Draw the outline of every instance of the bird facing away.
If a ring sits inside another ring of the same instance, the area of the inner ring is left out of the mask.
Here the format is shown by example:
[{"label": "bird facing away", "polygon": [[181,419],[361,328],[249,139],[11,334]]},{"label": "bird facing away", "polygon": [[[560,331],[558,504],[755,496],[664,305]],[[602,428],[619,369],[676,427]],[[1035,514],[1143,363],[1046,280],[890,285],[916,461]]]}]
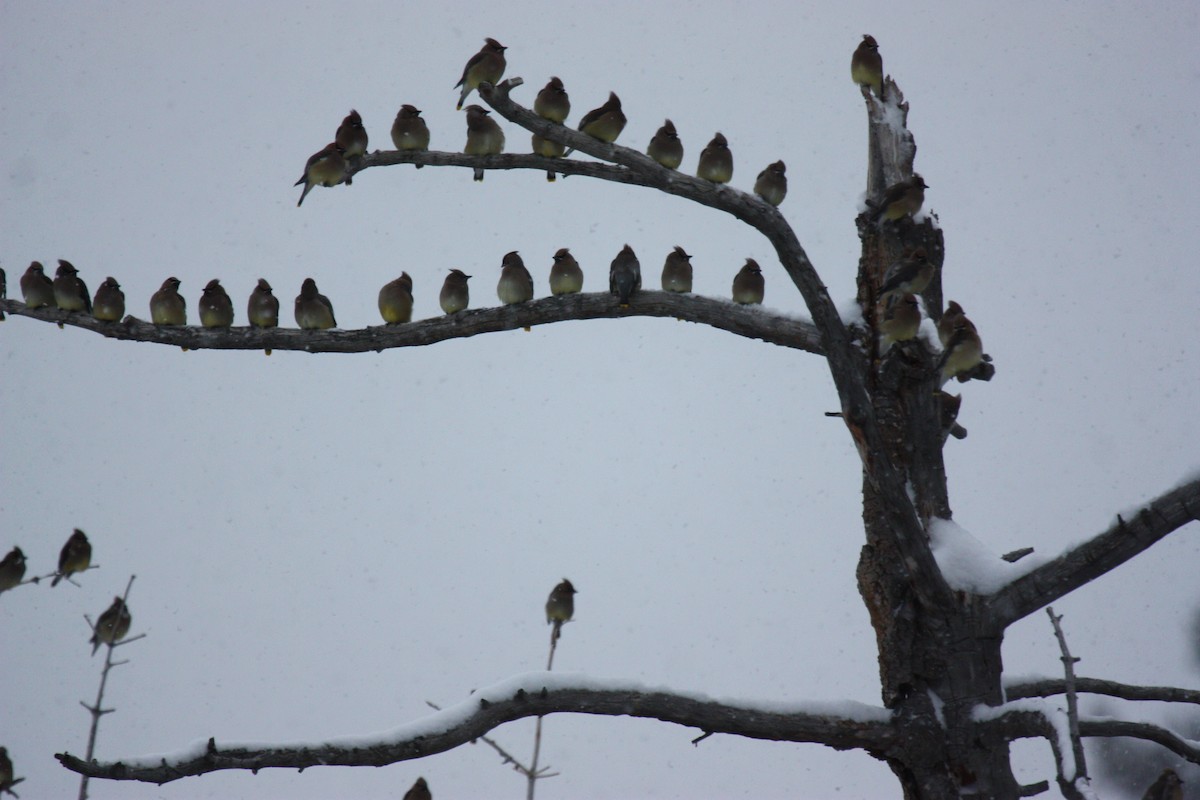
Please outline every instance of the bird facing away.
[{"label": "bird facing away", "polygon": [[601,141],[612,144],[616,140],[626,125],[627,119],[621,108],[621,102],[619,98],[614,92],[610,92],[609,98],[603,105],[586,113],[579,122],[578,130]]},{"label": "bird facing away", "polygon": [[731,180],[733,173],[733,158],[726,139],[719,131],[703,150],[700,156],[697,169],[697,177],[717,183],[727,183]]},{"label": "bird facing away", "polygon": [[303,281],[300,294],[296,297],[294,305],[294,314],[296,323],[301,329],[310,330],[330,329],[337,326],[331,302],[327,297],[319,292],[314,279],[307,278]]},{"label": "bird facing away", "polygon": [[93,657],[102,643],[112,645],[124,638],[130,629],[132,619],[130,611],[121,597],[114,597],[113,603],[101,614],[97,622],[90,642],[93,646]]},{"label": "bird facing away", "polygon": [[384,285],[380,290],[378,296],[378,307],[381,315],[386,324],[399,324],[411,321],[413,306],[412,279],[407,272],[402,272],[400,277]]},{"label": "bird facing away", "polygon": [[261,328],[275,328],[278,324],[279,301],[273,294],[272,287],[265,279],[259,278],[257,284],[249,298],[247,309],[247,316],[251,326]]},{"label": "bird facing away", "polygon": [[469,292],[468,281],[471,276],[456,268],[451,270],[445,279],[439,295],[439,303],[445,314],[454,314],[467,308],[469,304]]},{"label": "bird facing away", "polygon": [[570,110],[570,100],[562,81],[557,77],[551,77],[547,84],[540,90],[535,98],[533,109],[536,114],[551,121],[561,124],[566,120]]},{"label": "bird facing away", "polygon": [[666,257],[662,272],[661,281],[662,289],[667,292],[686,293],[692,291],[693,281],[693,270],[690,260],[692,256],[688,254],[680,246],[676,246]]},{"label": "bird facing away", "polygon": [[[502,153],[505,146],[505,136],[499,125],[490,116],[490,112],[478,105],[472,104],[466,108],[467,122],[467,138],[463,153],[470,155],[490,155]],[[484,169],[477,166],[474,170],[474,181],[484,181]]]},{"label": "bird facing away", "polygon": [[356,158],[365,155],[368,145],[368,135],[363,124],[361,116],[356,110],[352,109],[350,113],[343,119],[335,134],[335,144],[342,149],[345,158]]},{"label": "bird facing away", "polygon": [[682,162],[683,154],[683,147],[673,123],[670,119],[666,119],[664,123],[653,136],[647,148],[647,155],[661,165],[669,169],[677,170]]},{"label": "bird facing away", "polygon": [[857,84],[871,87],[876,97],[882,99],[883,95],[883,71],[882,60],[876,40],[870,35],[864,34],[863,39],[853,53],[851,63],[851,72],[852,80]]},{"label": "bird facing away", "polygon": [[170,276],[152,296],[150,301],[151,321],[156,325],[179,326],[186,325],[186,301],[179,292],[180,280]]},{"label": "bird facing away", "polygon": [[627,307],[632,296],[640,290],[642,285],[640,267],[640,263],[630,245],[626,244],[610,264],[609,288],[610,293],[617,296],[622,307]]},{"label": "bird facing away", "polygon": [[69,578],[72,574],[86,570],[91,565],[92,548],[84,532],[76,528],[73,533],[61,549],[58,564],[58,570],[51,584],[52,588],[65,578]]},{"label": "bird facing away", "polygon": [[100,285],[95,294],[93,302],[93,316],[97,319],[105,321],[120,321],[125,315],[125,296],[119,284],[113,277],[109,276]]},{"label": "bird facing away", "polygon": [[882,198],[876,206],[876,222],[897,220],[907,216],[911,216],[921,209],[924,201],[924,190],[928,187],[920,174],[914,173],[910,178],[892,185],[886,189]]},{"label": "bird facing away", "polygon": [[228,328],[233,324],[234,314],[232,302],[226,291],[220,284],[218,279],[211,279],[204,288],[198,306],[198,310],[202,326],[209,328]]},{"label": "bird facing away", "polygon": [[[533,153],[539,155],[550,158],[561,158],[565,152],[565,145],[542,137],[537,134],[532,134],[531,141]],[[547,182],[556,182],[556,173],[552,170],[547,170]]]},{"label": "bird facing away", "polygon": [[574,611],[574,595],[578,592],[569,580],[565,578],[556,585],[550,593],[545,605],[547,624],[553,624],[552,641],[557,641],[560,635],[561,626],[572,619]]},{"label": "bird facing away", "polygon": [[432,800],[432,794],[424,778],[420,776],[405,794],[402,800]]},{"label": "bird facing away", "polygon": [[22,550],[15,545],[12,550],[0,562],[0,593],[12,589],[21,583],[26,570],[26,559]]},{"label": "bird facing away", "polygon": [[1183,783],[1175,771],[1169,768],[1164,770],[1151,786],[1147,790],[1142,797],[1142,800],[1185,800],[1182,788]]},{"label": "bird facing away", "polygon": [[52,280],[45,275],[43,265],[39,262],[33,260],[19,281],[25,304],[28,308],[57,307]]},{"label": "bird facing away", "polygon": [[760,267],[754,259],[748,257],[745,263],[735,276],[732,283],[732,298],[735,303],[742,304],[761,304],[764,298],[765,284],[764,278]]},{"label": "bird facing away", "polygon": [[461,111],[466,97],[483,82],[495,85],[503,75],[506,67],[504,52],[507,48],[494,39],[486,37],[484,46],[467,61],[462,76],[454,88],[463,87],[456,108]]},{"label": "bird facing away", "polygon": [[7,793],[16,795],[11,792],[11,787],[16,783],[13,764],[5,747],[0,747],[0,797]]},{"label": "bird facing away", "polygon": [[932,279],[935,269],[934,264],[928,260],[927,253],[924,247],[917,247],[889,267],[885,274],[879,293],[881,300],[893,294],[908,293],[919,294],[925,291]]},{"label": "bird facing away", "polygon": [[943,342],[944,350],[939,362],[940,370],[939,388],[952,378],[960,376],[960,382],[966,382],[961,376],[978,366],[983,360],[982,343],[976,328],[956,302],[951,301],[938,326],[939,339]]},{"label": "bird facing away", "polygon": [[[391,130],[392,141],[397,150],[428,151],[430,142],[430,132],[424,119],[420,116],[421,110],[409,104],[403,104],[397,114]],[[415,164],[417,169],[423,168],[423,164]]]},{"label": "bird facing away", "polygon": [[758,175],[754,187],[754,192],[769,204],[778,207],[786,196],[787,190],[786,167],[783,161],[779,160],[769,165]]},{"label": "bird facing away", "polygon": [[549,282],[552,295],[568,294],[581,292],[583,284],[583,272],[577,261],[567,247],[558,249],[553,257],[553,263],[550,271]]},{"label": "bird facing away", "polygon": [[91,314],[92,308],[90,294],[84,282],[78,276],[78,271],[70,262],[60,259],[55,278],[52,284],[55,300],[59,308],[68,311],[83,311]]},{"label": "bird facing away", "polygon": [[511,251],[503,256],[501,271],[497,286],[497,294],[501,304],[508,305],[526,302],[532,299],[534,289],[532,277],[523,263],[522,259],[516,251]]},{"label": "bird facing away", "polygon": [[344,181],[347,165],[343,149],[335,142],[327,145],[308,159],[301,177],[294,185],[304,184],[304,188],[296,206],[301,206],[307,194],[315,186],[332,187]]},{"label": "bird facing away", "polygon": [[880,354],[886,353],[894,343],[909,340],[915,337],[920,327],[921,317],[920,307],[915,296],[910,293],[894,295],[883,304],[882,317],[878,325],[880,337]]}]

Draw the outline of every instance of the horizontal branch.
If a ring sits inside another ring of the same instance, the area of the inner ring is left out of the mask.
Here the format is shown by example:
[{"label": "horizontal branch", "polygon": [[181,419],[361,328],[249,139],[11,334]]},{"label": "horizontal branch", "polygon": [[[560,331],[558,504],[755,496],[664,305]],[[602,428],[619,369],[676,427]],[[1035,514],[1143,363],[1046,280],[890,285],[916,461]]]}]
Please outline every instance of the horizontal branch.
[{"label": "horizontal branch", "polygon": [[[1193,763],[1200,764],[1200,743],[1180,736],[1172,731],[1154,724],[1107,718],[1081,717],[1079,722],[1080,734],[1084,737],[1128,737],[1156,743]],[[1024,738],[1045,738],[1053,742],[1062,742],[1062,733],[1046,713],[1025,707],[998,714],[980,723],[983,729],[1008,741]]]},{"label": "horizontal branch", "polygon": [[845,716],[848,704],[813,704],[808,711],[784,712],[720,702],[662,691],[646,691],[627,682],[608,682],[606,688],[595,688],[603,682],[578,676],[530,673],[476,692],[466,701],[378,737],[273,747],[216,744],[214,739],[173,755],[109,762],[86,761],[62,752],[55,756],[65,768],[90,777],[164,784],[184,777],[231,769],[293,768],[302,770],[312,766],[381,766],[445,752],[479,738],[500,725],[520,719],[555,713],[573,713],[651,718],[705,731],[775,741],[818,743],[841,750],[860,749],[877,755],[899,744],[887,710],[870,706],[856,706],[862,712],[856,717]]},{"label": "horizontal branch", "polygon": [[[1149,701],[1176,702],[1200,704],[1200,691],[1170,687],[1130,685],[1101,679],[1075,677],[1075,688],[1077,692],[1109,696],[1132,701]],[[1065,679],[1048,678],[1039,680],[1020,682],[1005,686],[1005,695],[1008,700],[1014,700],[1035,697],[1047,697],[1065,693]]]},{"label": "horizontal branch", "polygon": [[1166,536],[1189,522],[1200,520],[1200,477],[1174,488],[1148,503],[1129,521],[1117,516],[1117,522],[1104,532],[1077,546],[1010,583],[986,600],[994,625],[1003,628],[1130,560]]},{"label": "horizontal branch", "polygon": [[516,305],[474,309],[406,324],[373,326],[360,329],[302,330],[294,328],[205,328],[197,326],[160,326],[129,316],[119,322],[104,322],[87,314],[51,308],[30,309],[15,300],[0,300],[0,309],[21,316],[78,327],[112,338],[166,344],[195,349],[294,350],[308,352],[376,352],[392,348],[428,345],[450,339],[572,320],[636,317],[670,317],[707,325],[746,337],[822,355],[820,336],[813,323],[754,307],[697,295],[644,290],[632,297],[628,307],[622,307],[616,297],[605,292],[551,296]]}]

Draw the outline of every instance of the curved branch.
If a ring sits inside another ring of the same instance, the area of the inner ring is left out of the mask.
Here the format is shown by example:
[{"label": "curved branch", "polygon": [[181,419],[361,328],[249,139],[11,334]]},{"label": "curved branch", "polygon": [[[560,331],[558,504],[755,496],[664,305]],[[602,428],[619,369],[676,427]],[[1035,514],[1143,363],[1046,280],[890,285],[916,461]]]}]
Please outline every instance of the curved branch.
[{"label": "curved branch", "polygon": [[[1200,764],[1200,742],[1186,739],[1171,731],[1154,724],[1107,718],[1095,718],[1081,717],[1079,723],[1081,735],[1085,737],[1124,737],[1140,739],[1158,744],[1191,762]],[[1061,742],[1062,734],[1043,712],[1024,707],[1000,714],[981,723],[988,733],[998,735],[1008,741],[1023,738],[1042,737],[1054,742]]]},{"label": "curved branch", "polygon": [[[1169,687],[1131,685],[1100,679],[1075,677],[1075,688],[1077,692],[1104,695],[1132,701],[1155,701],[1200,704],[1200,691]],[[1005,695],[1008,700],[1038,697],[1047,697],[1065,693],[1065,679],[1048,678],[1038,680],[1015,683],[1005,687]]]},{"label": "curved branch", "polygon": [[92,777],[162,784],[189,776],[229,769],[293,768],[302,770],[311,766],[380,766],[444,752],[477,739],[502,724],[524,718],[564,712],[649,718],[714,732],[775,741],[820,743],[840,750],[861,749],[878,756],[901,743],[884,708],[855,704],[813,704],[806,710],[788,712],[727,703],[661,691],[649,691],[628,682],[607,682],[549,673],[529,673],[479,691],[464,702],[382,735],[278,747],[219,745],[214,740],[171,755],[111,762],[86,761],[62,752],[55,756],[65,768]]},{"label": "curved branch", "polygon": [[295,350],[313,353],[324,352],[357,353],[423,345],[480,334],[573,320],[637,317],[671,317],[707,325],[745,337],[821,355],[820,335],[810,322],[727,301],[695,295],[643,290],[632,298],[628,307],[622,307],[616,297],[604,292],[553,296],[516,305],[477,309],[400,325],[381,325],[358,329],[306,330],[283,328],[266,329],[249,327],[207,328],[196,326],[158,326],[130,316],[119,322],[104,322],[86,314],[47,308],[30,309],[20,302],[0,300],[0,309],[22,316],[86,329],[110,338],[159,343],[195,349]]},{"label": "curved branch", "polygon": [[1187,482],[1149,502],[1128,522],[1118,515],[1117,522],[1106,531],[1013,581],[986,600],[994,624],[1003,628],[1128,561],[1183,525],[1200,519],[1200,477]]}]

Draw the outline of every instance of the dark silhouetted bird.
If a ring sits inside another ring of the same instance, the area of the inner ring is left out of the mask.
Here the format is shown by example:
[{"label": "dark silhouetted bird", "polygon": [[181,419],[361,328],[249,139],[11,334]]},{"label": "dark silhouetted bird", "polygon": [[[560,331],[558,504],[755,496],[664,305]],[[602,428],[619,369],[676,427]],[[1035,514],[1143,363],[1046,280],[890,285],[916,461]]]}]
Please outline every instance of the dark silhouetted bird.
[{"label": "dark silhouetted bird", "polygon": [[[7,278],[6,271],[2,268],[0,268],[0,300],[7,300]],[[4,311],[0,309],[0,321],[4,321],[5,317]]]},{"label": "dark silhouetted bird", "polygon": [[76,573],[86,570],[91,564],[92,548],[84,532],[76,528],[73,533],[61,549],[58,564],[58,570],[51,584],[52,587],[57,585],[60,581]]},{"label": "dark silhouetted bird", "polygon": [[622,306],[628,306],[632,296],[640,290],[642,285],[640,268],[640,264],[632,248],[627,243],[610,264],[609,287],[610,293],[618,297]]},{"label": "dark silhouetted bird", "polygon": [[1184,800],[1183,783],[1175,771],[1169,768],[1164,770],[1151,786],[1147,790],[1141,800]]},{"label": "dark silhouetted bird", "polygon": [[864,34],[862,41],[855,50],[852,56],[851,71],[852,80],[857,84],[871,87],[876,97],[883,98],[883,72],[882,59],[878,50],[878,44],[872,36]]},{"label": "dark silhouetted bird", "polygon": [[26,559],[20,547],[15,546],[0,562],[0,593],[12,589],[21,583],[26,570]]},{"label": "dark silhouetted bird", "polygon": [[151,321],[156,325],[179,326],[186,325],[186,300],[178,291],[181,283],[179,279],[170,276],[152,296],[150,301]]},{"label": "dark silhouetted bird", "polygon": [[78,271],[70,262],[60,259],[55,278],[52,284],[56,303],[61,310],[91,313],[92,309],[90,294],[83,280],[78,277]]},{"label": "dark silhouetted bird", "polygon": [[697,177],[717,183],[727,183],[731,180],[733,173],[733,158],[726,139],[719,131],[704,149],[700,156],[697,169]]},{"label": "dark silhouetted bird", "polygon": [[344,158],[357,158],[365,155],[368,145],[368,135],[363,124],[361,116],[356,110],[352,109],[350,113],[343,119],[335,134],[335,144],[342,148]]},{"label": "dark silhouetted bird", "polygon": [[[396,149],[402,151],[428,151],[430,142],[430,133],[425,120],[420,115],[422,111],[409,104],[403,104],[394,121],[391,131],[392,140]],[[423,168],[423,164],[415,164],[417,169]]]},{"label": "dark silhouetted bird", "polygon": [[544,118],[560,124],[564,122],[569,114],[570,106],[569,96],[565,89],[562,81],[557,77],[551,77],[547,84],[540,90],[535,98],[533,109],[535,113]]},{"label": "dark silhouetted bird", "polygon": [[274,296],[271,285],[264,279],[260,278],[257,283],[249,298],[247,309],[247,316],[251,326],[261,328],[273,328],[278,326],[279,299]]},{"label": "dark silhouetted bird", "polygon": [[432,800],[432,794],[424,778],[420,776],[405,794],[402,800]]},{"label": "dark silhouetted bird", "polygon": [[924,201],[924,190],[928,187],[920,174],[914,173],[910,178],[892,185],[886,189],[882,198],[876,205],[876,222],[899,220],[906,216],[911,216],[921,209]]},{"label": "dark silhouetted bird", "polygon": [[124,638],[130,629],[132,619],[130,611],[121,597],[114,597],[113,603],[101,614],[97,622],[90,642],[93,646],[93,657],[102,644],[112,645]]},{"label": "dark silhouetted bird", "polygon": [[690,261],[692,256],[688,254],[680,246],[676,246],[666,257],[662,272],[661,281],[662,289],[669,292],[686,293],[692,291],[693,281],[693,269]]},{"label": "dark silhouetted bird", "polygon": [[307,194],[315,186],[331,187],[345,181],[347,165],[343,149],[335,142],[327,145],[308,159],[302,176],[294,185],[305,185],[297,204],[298,208],[302,204]]},{"label": "dark silhouetted bird", "polygon": [[569,249],[564,247],[557,250],[553,257],[553,262],[548,279],[552,295],[568,294],[581,292],[583,284],[583,271]]},{"label": "dark silhouetted bird", "polygon": [[586,113],[579,121],[578,130],[601,141],[608,143],[614,143],[626,125],[627,119],[621,108],[621,101],[615,93],[610,92],[609,98],[603,105]]},{"label": "dark silhouetted bird", "polygon": [[454,88],[463,87],[456,108],[460,111],[466,98],[472,91],[477,89],[480,83],[485,82],[495,85],[503,75],[506,67],[504,52],[507,48],[494,39],[487,38],[481,50],[470,58],[464,68],[462,76]]},{"label": "dark silhouetted bird", "polygon": [[515,250],[503,255],[501,271],[497,286],[497,294],[501,304],[508,305],[526,302],[533,298],[534,289],[532,277],[524,264],[522,259]]},{"label": "dark silhouetted bird", "polygon": [[565,578],[553,588],[545,604],[546,615],[548,624],[553,624],[552,640],[556,642],[560,635],[562,625],[573,618],[574,608],[574,595],[578,592],[569,580]]},{"label": "dark silhouetted bird", "polygon": [[683,147],[673,123],[670,119],[666,119],[664,123],[653,136],[647,148],[647,155],[661,165],[669,169],[677,170],[682,162],[683,154]]},{"label": "dark silhouetted bird", "polygon": [[764,278],[760,267],[754,259],[747,257],[746,262],[735,276],[732,283],[732,298],[735,303],[742,304],[761,304],[764,298],[765,286]]},{"label": "dark silhouetted bird", "polygon": [[10,789],[18,782],[15,778],[14,768],[11,760],[8,754],[6,747],[0,747],[0,797],[7,793],[16,796]]},{"label": "dark silhouetted bird", "polygon": [[52,280],[45,275],[43,265],[39,262],[33,261],[24,273],[19,282],[25,304],[28,308],[57,307]]},{"label": "dark silhouetted bird", "polygon": [[767,166],[757,177],[753,191],[769,204],[778,207],[786,196],[787,190],[786,167],[783,161],[779,160]]},{"label": "dark silhouetted bird", "polygon": [[439,303],[445,314],[453,314],[467,308],[469,304],[469,293],[468,280],[472,277],[458,269],[451,269],[444,281],[439,297]]},{"label": "dark silhouetted bird", "polygon": [[388,324],[399,324],[411,321],[413,306],[412,279],[407,272],[402,272],[401,276],[383,286],[380,290],[378,296],[378,306],[382,319]]},{"label": "dark silhouetted bird", "polygon": [[218,279],[212,279],[205,286],[198,304],[198,312],[202,326],[210,328],[227,328],[233,325],[234,313],[232,302],[226,291],[220,284]]},{"label": "dark silhouetted bird", "polygon": [[[478,105],[472,104],[466,108],[467,126],[467,138],[463,153],[470,155],[490,155],[502,153],[505,146],[505,136],[502,129],[490,116],[490,112]],[[484,181],[484,169],[477,166],[474,170],[474,181]]]},{"label": "dark silhouetted bird", "polygon": [[119,321],[125,316],[125,297],[118,282],[113,277],[109,276],[101,283],[96,292],[93,302],[93,316],[97,319],[105,321]]},{"label": "dark silhouetted bird", "polygon": [[294,305],[294,314],[297,325],[302,329],[311,330],[327,329],[336,327],[336,322],[331,302],[327,297],[319,292],[314,279],[307,278],[303,281],[300,294],[296,297]]}]

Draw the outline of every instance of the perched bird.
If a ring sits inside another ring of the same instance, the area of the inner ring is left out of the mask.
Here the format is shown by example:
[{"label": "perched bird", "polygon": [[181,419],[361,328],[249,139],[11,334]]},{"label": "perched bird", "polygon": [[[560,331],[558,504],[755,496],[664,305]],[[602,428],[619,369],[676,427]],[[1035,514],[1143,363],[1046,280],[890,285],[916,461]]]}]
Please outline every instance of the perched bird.
[{"label": "perched bird", "polygon": [[[467,122],[467,138],[463,153],[471,155],[491,155],[503,152],[505,144],[505,136],[501,128],[490,116],[490,112],[478,105],[472,104],[466,108]],[[474,181],[484,180],[484,169],[477,166],[474,170]]]},{"label": "perched bird", "polygon": [[357,158],[365,155],[368,144],[368,135],[364,128],[361,116],[356,110],[352,109],[339,126],[335,135],[335,144],[342,149],[344,158]]},{"label": "perched bird", "polygon": [[626,125],[627,119],[622,110],[620,98],[615,93],[610,92],[609,98],[603,105],[586,113],[578,123],[578,130],[599,140],[608,143],[614,143]]},{"label": "perched bird", "polygon": [[307,194],[315,186],[332,187],[344,181],[347,165],[343,148],[335,142],[327,145],[308,159],[301,177],[294,185],[305,185],[297,204],[298,208],[302,204]]},{"label": "perched bird", "polygon": [[519,255],[516,251],[511,251],[503,256],[501,271],[497,286],[497,295],[502,304],[509,305],[530,301],[533,297],[534,287],[532,277]]},{"label": "perched bird", "polygon": [[198,306],[198,310],[202,326],[210,328],[227,328],[233,325],[234,313],[232,302],[226,291],[220,284],[218,279],[211,279],[204,288]]},{"label": "perched bird", "polygon": [[26,568],[26,559],[22,550],[15,545],[12,550],[0,562],[0,593],[11,589],[20,584],[24,576]]},{"label": "perched bird", "polygon": [[150,301],[151,321],[157,325],[181,326],[186,324],[186,300],[179,293],[180,280],[174,277],[170,277],[163,282],[160,289],[153,294]]},{"label": "perched bird", "polygon": [[551,77],[547,84],[540,90],[535,98],[533,109],[536,114],[551,121],[561,124],[566,120],[570,110],[570,100],[562,81],[557,77]]},{"label": "perched bird", "polygon": [[680,246],[676,246],[666,257],[662,272],[661,281],[662,289],[669,292],[686,293],[692,291],[693,281],[693,270],[690,260],[692,256],[688,254]]},{"label": "perched bird", "polygon": [[924,201],[924,190],[928,187],[920,174],[914,173],[910,178],[892,185],[886,189],[882,198],[875,206],[877,222],[898,220],[903,217],[912,215],[921,209]]},{"label": "perched bird", "polygon": [[946,347],[954,331],[955,327],[965,316],[964,312],[960,304],[955,301],[950,301],[942,316],[938,322],[937,328],[940,342],[943,348]]},{"label": "perched bird", "polygon": [[935,393],[938,404],[941,429],[941,441],[945,441],[947,436],[951,435],[958,439],[965,439],[967,435],[967,430],[957,423],[957,419],[962,403],[962,395],[952,395],[940,390]]},{"label": "perched bird", "polygon": [[90,642],[93,646],[93,657],[102,643],[112,645],[124,638],[130,629],[132,617],[127,606],[121,597],[114,597],[114,601],[100,616],[95,626]]},{"label": "perched bird", "polygon": [[633,249],[626,243],[611,263],[609,281],[610,293],[619,297],[621,306],[628,306],[631,296],[641,290],[641,279],[640,264]]},{"label": "perched bird", "polygon": [[406,793],[402,800],[432,800],[432,794],[424,778],[419,776],[418,778]]},{"label": "perched bird", "polygon": [[574,256],[570,253],[568,248],[564,247],[557,250],[553,257],[553,264],[550,271],[549,282],[552,295],[568,294],[581,292],[583,284],[583,275],[582,270]]},{"label": "perched bird", "polygon": [[91,565],[92,548],[84,532],[76,528],[73,533],[61,549],[58,564],[58,570],[51,584],[52,588],[65,578],[69,578],[72,574],[86,570]]},{"label": "perched bird", "polygon": [[670,119],[666,119],[664,123],[653,136],[647,148],[647,155],[661,165],[669,169],[677,169],[682,162],[683,154],[683,147],[673,123]]},{"label": "perched bird", "polygon": [[572,619],[574,611],[574,596],[577,592],[573,585],[568,579],[564,578],[550,593],[545,605],[547,624],[553,624],[552,641],[557,641],[560,635],[562,625]]},{"label": "perched bird", "polygon": [[[428,151],[430,142],[430,132],[424,119],[420,115],[422,111],[409,104],[403,104],[397,114],[391,130],[392,141],[397,150]],[[423,168],[423,164],[415,164],[417,169]]]},{"label": "perched bird", "polygon": [[787,193],[786,165],[780,160],[769,165],[758,175],[754,187],[754,192],[770,204],[777,207],[781,204]]},{"label": "perched bird", "polygon": [[13,765],[7,751],[6,747],[0,747],[0,797],[7,793],[16,795],[10,790],[18,781],[14,780],[15,773]]},{"label": "perched bird", "polygon": [[1174,769],[1169,768],[1164,770],[1151,786],[1147,790],[1142,797],[1142,800],[1184,800],[1183,783]]},{"label": "perched bird", "polygon": [[97,319],[105,321],[119,321],[125,316],[125,296],[119,284],[113,277],[109,276],[101,283],[96,292],[93,302],[93,316]]},{"label": "perched bird", "polygon": [[249,298],[247,309],[247,316],[251,326],[262,328],[275,328],[278,324],[279,301],[273,294],[272,287],[265,279],[259,278],[257,284]]},{"label": "perched bird", "polygon": [[883,314],[878,326],[880,337],[880,353],[886,353],[895,342],[906,341],[915,337],[920,327],[921,317],[920,307],[914,294],[907,293],[900,295],[894,295],[883,304]]},{"label": "perched bird", "polygon": [[[0,268],[0,300],[7,300],[7,280],[6,271],[2,268]],[[3,310],[0,310],[0,321],[4,321],[5,317]]]},{"label": "perched bird", "polygon": [[[561,158],[565,153],[565,145],[540,136],[537,134],[532,134],[531,141],[533,153],[539,155],[550,158]],[[547,170],[547,182],[556,182],[556,173],[552,170]]]},{"label": "perched bird", "polygon": [[445,314],[453,314],[467,308],[469,304],[469,292],[468,281],[472,276],[466,274],[457,268],[451,270],[445,279],[439,295],[439,303]]},{"label": "perched bird", "polygon": [[700,156],[696,176],[717,183],[727,183],[731,180],[733,173],[733,158],[725,137],[719,131],[703,150]]},{"label": "perched bird", "polygon": [[878,44],[872,36],[864,34],[863,39],[853,53],[851,63],[851,73],[852,79],[856,84],[868,86],[872,88],[876,97],[882,99],[883,95],[883,71],[882,60],[878,50]]},{"label": "perched bird", "polygon": [[378,306],[381,316],[387,324],[407,323],[411,320],[413,307],[412,280],[407,272],[402,272],[400,277],[384,285],[380,290],[378,296]]},{"label": "perched bird", "polygon": [[927,288],[935,272],[935,265],[928,260],[927,253],[924,247],[918,247],[887,268],[879,293],[881,300],[893,294],[907,293],[920,294]]},{"label": "perched bird", "polygon": [[52,280],[45,275],[43,265],[39,262],[33,261],[24,273],[19,282],[25,304],[28,308],[57,307]]},{"label": "perched bird", "polygon": [[465,65],[462,76],[454,88],[463,87],[456,108],[461,111],[466,97],[483,82],[495,85],[503,75],[506,67],[504,52],[507,48],[494,39],[486,37],[485,44]]},{"label": "perched bird", "polygon": [[84,282],[78,276],[78,271],[70,262],[60,259],[55,278],[52,285],[56,303],[60,309],[71,311],[83,311],[91,314],[92,308],[90,294]]},{"label": "perched bird", "polygon": [[732,283],[732,298],[735,303],[742,304],[761,304],[764,298],[765,282],[760,267],[754,259],[748,257],[745,263],[735,276]]},{"label": "perched bird", "polygon": [[971,371],[983,361],[982,343],[975,326],[966,316],[959,305],[952,301],[938,325],[939,339],[943,342],[944,351],[939,361],[940,375],[939,388],[956,375],[963,383],[962,374]]},{"label": "perched bird", "polygon": [[331,302],[327,297],[319,292],[314,279],[307,278],[303,281],[300,294],[295,298],[294,311],[295,321],[300,329],[327,329],[337,327]]}]

